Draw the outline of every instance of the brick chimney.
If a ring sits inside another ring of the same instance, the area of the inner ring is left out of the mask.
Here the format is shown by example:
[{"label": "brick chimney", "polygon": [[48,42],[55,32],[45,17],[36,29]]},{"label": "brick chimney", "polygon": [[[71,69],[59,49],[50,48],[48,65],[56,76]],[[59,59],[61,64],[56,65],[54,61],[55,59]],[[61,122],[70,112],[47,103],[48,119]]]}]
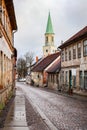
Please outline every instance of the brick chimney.
[{"label": "brick chimney", "polygon": [[36,56],[36,62],[38,62],[38,56]]}]

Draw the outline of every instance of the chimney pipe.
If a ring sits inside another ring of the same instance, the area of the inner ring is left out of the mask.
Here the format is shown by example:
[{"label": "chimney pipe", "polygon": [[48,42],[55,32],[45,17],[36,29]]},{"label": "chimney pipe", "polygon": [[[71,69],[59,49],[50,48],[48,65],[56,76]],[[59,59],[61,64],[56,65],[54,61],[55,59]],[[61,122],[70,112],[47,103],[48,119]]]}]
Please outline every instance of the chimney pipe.
[{"label": "chimney pipe", "polygon": [[36,56],[36,62],[38,62],[38,56]]}]

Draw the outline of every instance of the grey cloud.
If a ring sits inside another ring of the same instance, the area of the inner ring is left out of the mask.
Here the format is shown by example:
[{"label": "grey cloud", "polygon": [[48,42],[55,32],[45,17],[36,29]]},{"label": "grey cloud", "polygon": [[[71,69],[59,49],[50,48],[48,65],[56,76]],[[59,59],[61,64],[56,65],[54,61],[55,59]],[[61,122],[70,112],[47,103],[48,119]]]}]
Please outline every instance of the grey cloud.
[{"label": "grey cloud", "polygon": [[52,21],[55,34],[55,44],[58,46],[60,44],[61,40],[65,41],[68,38],[87,25],[87,1],[85,0],[42,0],[36,0],[38,1],[32,0],[14,0],[15,10],[15,12],[17,20],[18,27],[18,31],[15,35],[15,45],[18,50],[18,54],[21,55],[25,53],[29,50],[31,51],[33,50],[36,56],[37,55],[42,55],[42,47],[44,44],[44,35],[46,28],[48,13],[50,9]]}]

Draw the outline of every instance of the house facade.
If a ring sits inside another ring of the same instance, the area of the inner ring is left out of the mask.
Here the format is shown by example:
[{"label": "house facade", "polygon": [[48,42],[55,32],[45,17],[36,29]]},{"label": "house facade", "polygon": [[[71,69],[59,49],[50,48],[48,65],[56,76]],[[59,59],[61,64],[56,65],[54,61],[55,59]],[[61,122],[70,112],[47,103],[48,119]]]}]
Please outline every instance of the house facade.
[{"label": "house facade", "polygon": [[46,71],[46,67],[47,69],[49,65],[50,66],[52,63],[60,54],[58,51],[57,53],[51,54],[41,59],[42,60],[38,62],[32,69],[31,75],[31,79],[34,81],[34,85],[42,87],[47,86],[48,80],[48,73]]},{"label": "house facade", "polygon": [[14,33],[17,29],[17,26],[15,16],[13,1],[11,0],[7,1],[9,0],[0,0],[0,109],[4,106],[14,90],[15,80],[14,75],[15,77],[15,71],[16,71],[15,69],[16,65],[17,51],[14,47]]},{"label": "house facade", "polygon": [[51,66],[49,66],[45,69],[48,74],[47,87],[50,89],[59,90],[60,88],[59,80],[60,78],[61,62],[60,55],[52,62],[53,63],[49,65]]},{"label": "house facade", "polygon": [[72,88],[78,90],[87,90],[87,26],[85,27],[73,36],[68,40],[58,47],[61,49],[61,69],[60,84],[61,86],[64,85],[70,89]]}]

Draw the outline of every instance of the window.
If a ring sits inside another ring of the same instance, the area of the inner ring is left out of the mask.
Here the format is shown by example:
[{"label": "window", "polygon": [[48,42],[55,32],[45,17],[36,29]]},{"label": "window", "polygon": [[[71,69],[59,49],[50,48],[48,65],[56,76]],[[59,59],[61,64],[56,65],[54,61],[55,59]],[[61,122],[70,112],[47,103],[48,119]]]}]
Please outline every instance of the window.
[{"label": "window", "polygon": [[48,52],[48,50],[45,51]]},{"label": "window", "polygon": [[67,61],[67,50],[65,50],[65,61]]},{"label": "window", "polygon": [[58,78],[58,73],[56,76],[56,83],[58,84],[59,83]]},{"label": "window", "polygon": [[3,52],[1,52],[1,85],[3,82]]},{"label": "window", "polygon": [[84,71],[84,88],[87,89],[87,71]]},{"label": "window", "polygon": [[46,35],[46,44],[48,41],[48,37]]},{"label": "window", "polygon": [[62,62],[64,61],[64,52],[63,50],[61,54]]},{"label": "window", "polygon": [[81,89],[83,89],[83,74],[81,70],[79,73],[79,80]]},{"label": "window", "polygon": [[81,58],[81,44],[79,42],[78,47],[78,58]]},{"label": "window", "polygon": [[67,85],[68,82],[68,71],[66,71],[65,76],[65,81]]},{"label": "window", "polygon": [[0,21],[2,18],[2,6],[0,4]]},{"label": "window", "polygon": [[61,84],[65,83],[64,82],[64,71],[62,71],[61,74]]},{"label": "window", "polygon": [[83,49],[84,53],[84,56],[87,56],[87,40],[85,40],[83,44],[84,50]]},{"label": "window", "polygon": [[71,60],[71,50],[69,50],[69,60]]},{"label": "window", "polygon": [[54,77],[54,75],[52,75],[53,77],[53,84],[55,82]]},{"label": "window", "polygon": [[80,77],[80,85],[82,89],[87,89],[87,71],[83,71],[83,73],[81,70],[79,75]]},{"label": "window", "polygon": [[52,73],[51,75],[51,83],[52,81]]},{"label": "window", "polygon": [[52,42],[54,42],[54,37],[52,35]]},{"label": "window", "polygon": [[76,59],[76,49],[74,45],[73,50],[73,59]]}]

